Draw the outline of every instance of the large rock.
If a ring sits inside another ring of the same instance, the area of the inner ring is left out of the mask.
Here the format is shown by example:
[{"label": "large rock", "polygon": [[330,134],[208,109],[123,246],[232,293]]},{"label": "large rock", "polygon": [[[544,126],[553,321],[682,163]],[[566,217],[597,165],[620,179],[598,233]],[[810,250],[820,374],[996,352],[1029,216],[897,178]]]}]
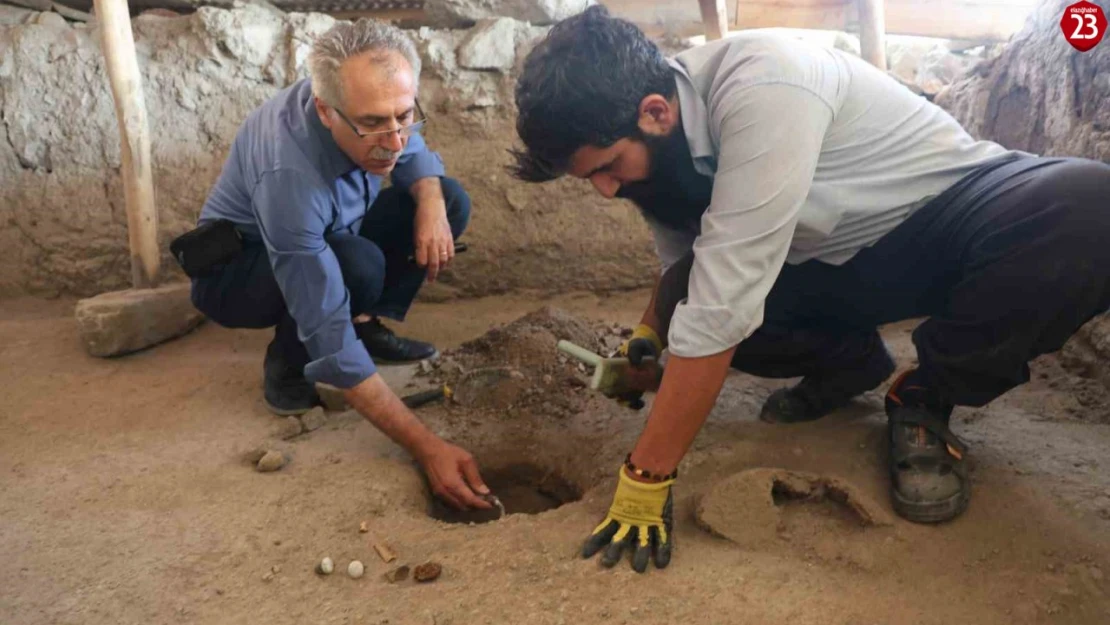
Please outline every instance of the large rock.
[{"label": "large rock", "polygon": [[458,49],[458,63],[461,68],[479,70],[507,70],[512,68],[516,59],[517,25],[521,23],[509,18],[499,18],[480,22]]},{"label": "large rock", "polygon": [[[19,294],[87,296],[130,286],[130,268],[116,120],[96,27],[47,19],[0,28],[0,178],[0,296]],[[630,204],[602,200],[587,184],[573,179],[532,186],[512,180],[505,170],[515,144],[514,73],[526,53],[547,28],[514,21],[512,46],[499,46],[496,71],[467,69],[458,57],[461,44],[479,39],[471,30],[410,30],[424,58],[420,99],[430,118],[425,137],[443,156],[450,175],[460,180],[471,195],[474,211],[465,239],[471,246],[441,278],[446,292],[470,296],[508,291],[623,290],[645,285],[657,267],[647,229]],[[176,264],[168,253],[169,240],[193,226],[241,122],[255,106],[307,73],[304,64],[312,40],[335,21],[320,14],[280,14],[259,5],[231,9],[202,8],[189,16],[140,15],[133,22],[151,128],[155,192],[164,268],[176,273]]]},{"label": "large rock", "polygon": [[1110,45],[1103,43],[1086,53],[1078,52],[1065,41],[1060,29],[1061,14],[1073,0],[1048,0],[1039,6],[998,57],[980,64],[972,74],[953,84],[937,97],[936,102],[946,108],[975,136],[996,141],[1008,147],[1046,155],[1082,156],[1110,162]]},{"label": "large rock", "polygon": [[185,334],[204,321],[204,317],[192,305],[189,295],[190,284],[177,283],[150,289],[136,289],[106,293],[79,301],[74,311],[80,337],[89,354],[100,357],[116,356],[137,351]]},{"label": "large rock", "polygon": [[430,25],[449,28],[468,27],[483,19],[507,17],[540,25],[549,25],[581,12],[591,5],[596,4],[595,0],[426,0],[424,4],[425,15]]}]

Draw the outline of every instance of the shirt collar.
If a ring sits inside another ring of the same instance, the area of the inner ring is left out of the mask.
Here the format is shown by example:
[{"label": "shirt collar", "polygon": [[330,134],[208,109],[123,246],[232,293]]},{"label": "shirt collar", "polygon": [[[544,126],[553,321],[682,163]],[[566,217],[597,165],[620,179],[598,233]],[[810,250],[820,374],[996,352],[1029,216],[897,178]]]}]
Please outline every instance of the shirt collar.
[{"label": "shirt collar", "polygon": [[715,153],[713,141],[709,129],[709,115],[704,101],[694,85],[685,67],[672,57],[668,61],[675,73],[676,89],[678,96],[683,127],[691,153],[696,165],[703,159],[715,160]]},{"label": "shirt collar", "polygon": [[310,91],[308,98],[304,106],[304,112],[311,136],[316,143],[320,153],[322,172],[329,179],[337,178],[359,167],[345,154],[335,141],[329,129],[323,125],[315,108],[315,101]]}]

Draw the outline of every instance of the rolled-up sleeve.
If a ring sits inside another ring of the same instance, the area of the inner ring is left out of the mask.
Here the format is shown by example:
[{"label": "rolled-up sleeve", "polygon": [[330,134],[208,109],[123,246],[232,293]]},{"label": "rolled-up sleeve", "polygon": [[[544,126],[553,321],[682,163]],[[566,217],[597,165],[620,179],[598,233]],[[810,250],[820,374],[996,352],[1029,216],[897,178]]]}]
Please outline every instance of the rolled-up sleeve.
[{"label": "rolled-up sleeve", "polygon": [[327,383],[342,388],[350,388],[374,374],[376,368],[365,347],[356,335],[351,321],[349,297],[336,256],[323,238],[332,213],[328,192],[313,182],[311,174],[288,170],[277,170],[263,174],[253,194],[252,207],[257,217],[276,280],[311,359],[304,371],[310,381]]},{"label": "rolled-up sleeve", "polygon": [[436,152],[429,150],[421,135],[413,134],[410,138],[391,175],[393,183],[407,190],[416,181],[423,178],[445,176],[445,168],[441,156]]},{"label": "rolled-up sleeve", "polygon": [[806,88],[783,82],[742,87],[718,96],[712,107],[710,124],[719,129],[719,157],[710,207],[701,219],[701,232],[693,244],[695,259],[689,281],[688,298],[677,306],[668,333],[670,352],[681,357],[701,357],[716,354],[738,345],[763,323],[764,303],[784,264],[801,208],[811,186],[825,131],[832,119],[832,109],[825,101]]}]

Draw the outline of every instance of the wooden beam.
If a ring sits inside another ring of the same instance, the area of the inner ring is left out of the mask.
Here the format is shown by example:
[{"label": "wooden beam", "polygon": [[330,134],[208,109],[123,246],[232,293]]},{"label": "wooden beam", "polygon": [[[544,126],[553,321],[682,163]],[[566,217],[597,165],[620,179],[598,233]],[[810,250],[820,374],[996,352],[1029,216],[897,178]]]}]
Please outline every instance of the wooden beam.
[{"label": "wooden beam", "polygon": [[868,62],[885,71],[887,67],[885,51],[885,23],[884,0],[857,0],[858,4],[861,57]]},{"label": "wooden beam", "polygon": [[705,34],[707,42],[720,39],[727,35],[729,23],[725,0],[698,0],[702,19],[705,26]]},{"label": "wooden beam", "polygon": [[135,48],[127,0],[94,0],[97,21],[100,29],[102,44],[115,105],[121,140],[121,173],[124,184],[133,287],[137,289],[155,287],[159,283],[160,257],[157,238],[158,222],[154,201],[150,139],[140,73]]}]

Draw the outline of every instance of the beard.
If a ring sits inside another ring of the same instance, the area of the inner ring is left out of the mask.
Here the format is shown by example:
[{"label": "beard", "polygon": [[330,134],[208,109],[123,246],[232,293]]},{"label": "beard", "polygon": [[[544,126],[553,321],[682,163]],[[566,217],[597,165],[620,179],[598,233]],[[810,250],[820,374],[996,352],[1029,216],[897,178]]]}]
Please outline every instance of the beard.
[{"label": "beard", "polygon": [[633,201],[644,216],[674,230],[697,232],[702,214],[708,209],[711,199],[714,178],[699,173],[695,168],[682,125],[678,124],[669,135],[661,137],[646,135],[640,137],[647,147],[650,161],[648,177],[644,180],[622,184],[616,193],[617,197]]}]

